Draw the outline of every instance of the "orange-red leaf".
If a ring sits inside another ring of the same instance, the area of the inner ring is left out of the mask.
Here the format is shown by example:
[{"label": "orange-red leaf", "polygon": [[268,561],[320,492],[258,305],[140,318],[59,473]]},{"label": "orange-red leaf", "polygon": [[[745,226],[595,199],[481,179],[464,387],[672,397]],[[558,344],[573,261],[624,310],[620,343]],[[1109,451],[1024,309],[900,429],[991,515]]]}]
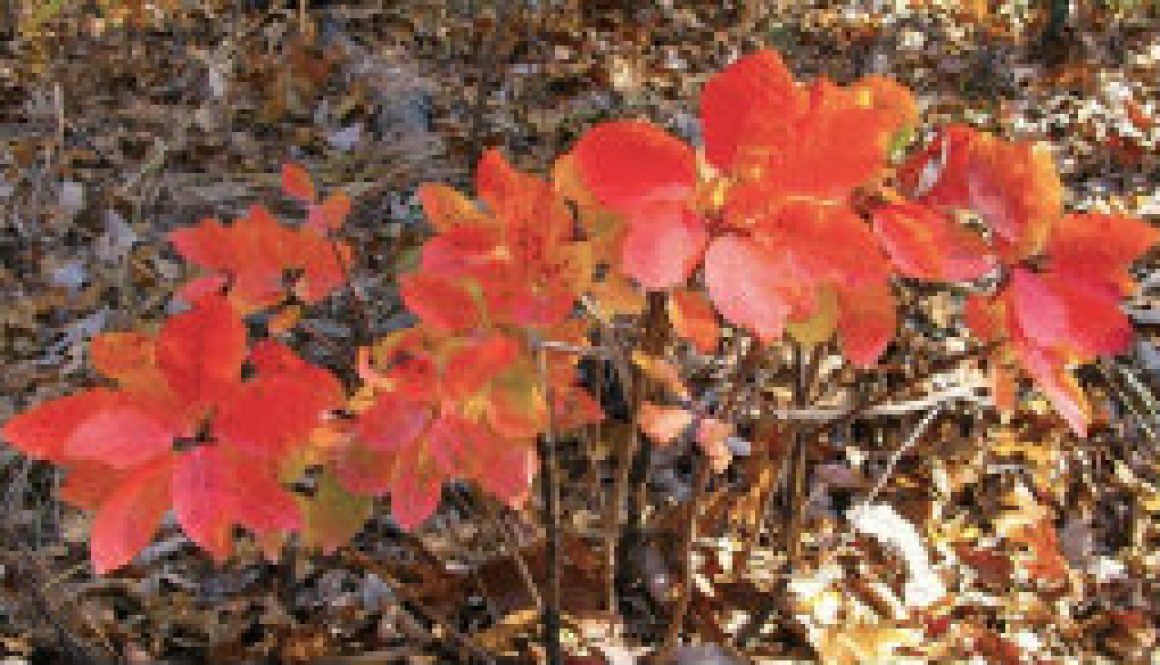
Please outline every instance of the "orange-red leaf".
[{"label": "orange-red leaf", "polygon": [[986,342],[996,342],[1007,335],[1006,309],[1006,298],[994,298],[973,294],[968,297],[964,307],[964,320],[968,328],[978,337]]},{"label": "orange-red leaf", "polygon": [[134,467],[164,455],[170,451],[177,433],[168,425],[140,409],[126,406],[111,407],[93,414],[78,426],[68,438],[63,451],[68,458],[98,462],[116,469],[124,469]]},{"label": "orange-red leaf", "polygon": [[95,572],[100,575],[116,569],[126,564],[150,542],[170,504],[170,489],[171,467],[168,456],[155,463],[139,469],[103,501],[94,519],[90,539],[90,555]]},{"label": "orange-red leaf", "polygon": [[479,314],[475,300],[466,288],[458,281],[422,272],[414,272],[403,276],[400,280],[400,293],[407,308],[425,324],[438,331],[453,333],[463,332],[475,327],[479,321]]},{"label": "orange-red leaf", "polygon": [[1053,225],[1046,252],[1049,258],[1052,272],[1071,275],[1097,285],[1105,285],[1115,289],[1120,295],[1127,295],[1133,281],[1126,268],[1160,240],[1160,231],[1143,220],[1124,216],[1099,214],[1072,214],[1063,216]]},{"label": "orange-red leaf", "polygon": [[359,415],[357,429],[360,440],[374,449],[388,452],[395,451],[414,442],[429,424],[432,414],[430,404],[391,393],[386,393],[379,396],[372,408]]},{"label": "orange-red leaf", "polygon": [[482,339],[471,341],[448,356],[444,367],[442,388],[448,398],[456,401],[465,400],[484,388],[489,381],[505,370],[516,361],[521,351],[519,342],[510,336],[499,334],[494,334]]},{"label": "orange-red leaf", "polygon": [[896,304],[889,283],[881,282],[854,288],[842,287],[837,288],[839,310],[838,333],[844,355],[854,364],[863,367],[869,367],[877,361],[896,332],[897,324]]},{"label": "orange-red leaf", "polygon": [[250,454],[267,459],[280,459],[292,451],[300,449],[307,443],[309,435],[321,422],[323,414],[342,405],[342,390],[334,377],[323,369],[307,367],[295,371],[259,376],[256,380],[248,381],[228,403],[221,408],[215,420],[215,430],[220,439]]},{"label": "orange-red leaf", "polygon": [[716,312],[703,292],[697,291],[679,290],[672,293],[667,303],[667,310],[671,324],[678,335],[688,340],[701,352],[707,354],[715,353],[719,344],[720,331]]},{"label": "orange-red leaf", "polygon": [[419,187],[417,195],[422,205],[428,221],[436,231],[442,233],[460,226],[473,226],[484,223],[489,219],[464,195],[450,186],[434,183],[425,183]]},{"label": "orange-red leaf", "polygon": [[101,389],[93,389],[42,403],[23,412],[9,420],[0,431],[0,438],[30,457],[60,463],[65,461],[64,448],[68,439],[79,426],[96,414],[121,402],[120,396],[112,391]]},{"label": "orange-red leaf", "polygon": [[1075,378],[1066,369],[1065,360],[1056,353],[1028,342],[1017,334],[1011,338],[1015,354],[1023,368],[1033,379],[1037,387],[1044,392],[1055,409],[1065,420],[1077,436],[1086,437],[1088,426],[1092,418],[1091,407],[1081,387]]},{"label": "orange-red leaf", "polygon": [[391,485],[390,491],[391,501],[391,514],[400,527],[405,530],[412,530],[417,527],[434,513],[438,506],[444,476],[429,465],[420,465],[414,455],[402,459],[398,472]]},{"label": "orange-red leaf", "polygon": [[189,311],[175,315],[166,322],[158,336],[156,352],[157,361],[172,390],[190,404],[208,404],[222,398],[235,387],[240,378],[241,367],[246,355],[246,329],[240,318],[223,297],[209,296],[196,303]]},{"label": "orange-red leaf", "polygon": [[316,195],[314,184],[308,172],[300,165],[293,163],[285,163],[282,168],[282,187],[284,192],[290,196],[308,203],[314,203]]},{"label": "orange-red leaf", "polygon": [[1130,346],[1134,334],[1131,324],[1119,308],[1117,295],[1105,288],[1093,287],[1078,280],[1049,273],[1039,275],[1023,269],[1015,269],[1012,274],[1010,292],[1011,311],[1023,335],[1036,346],[1073,353],[1085,359],[1100,355],[1121,353]]},{"label": "orange-red leaf", "polygon": [[573,153],[584,185],[601,204],[618,212],[629,213],[642,207],[660,203],[673,204],[685,201],[691,194],[696,182],[696,161],[692,148],[653,124],[642,121],[618,121],[597,125],[585,133],[575,146]]},{"label": "orange-red leaf", "polygon": [[700,108],[706,156],[710,162],[721,170],[732,171],[750,158],[744,153],[754,146],[770,143],[782,144],[789,138],[790,128],[783,118],[796,116],[806,103],[791,73],[775,51],[764,50],[740,59],[709,79],[701,93]]},{"label": "orange-red leaf", "polygon": [[946,281],[965,281],[977,279],[990,271],[995,266],[995,260],[984,240],[960,224],[926,206],[909,202],[882,207],[874,212],[874,229],[894,264],[902,275],[919,279]]},{"label": "orange-red leaf", "polygon": [[153,336],[135,332],[113,332],[95,335],[89,346],[89,360],[94,369],[102,375],[118,382],[122,388],[143,390],[163,383],[163,378],[159,373],[155,365],[155,341]]},{"label": "orange-red leaf", "polygon": [[340,228],[352,209],[352,202],[349,196],[343,191],[335,191],[330,194],[319,204],[310,206],[306,226],[321,235],[325,235]]},{"label": "orange-red leaf", "polygon": [[58,491],[58,496],[61,501],[84,510],[97,510],[106,499],[118,490],[129,476],[139,473],[139,469],[120,471],[99,463],[81,462],[70,462],[63,482]]},{"label": "orange-red leaf", "polygon": [[479,197],[488,207],[493,214],[503,214],[508,206],[517,200],[528,191],[529,176],[520,172],[509,163],[500,150],[490,147],[482,154],[476,169],[476,190]]}]

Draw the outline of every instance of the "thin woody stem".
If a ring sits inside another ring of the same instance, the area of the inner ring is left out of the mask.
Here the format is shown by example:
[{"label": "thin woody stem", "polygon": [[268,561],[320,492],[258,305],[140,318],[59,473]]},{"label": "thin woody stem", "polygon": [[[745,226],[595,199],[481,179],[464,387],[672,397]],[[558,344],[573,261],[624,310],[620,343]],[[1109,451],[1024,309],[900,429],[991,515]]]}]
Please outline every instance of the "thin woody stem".
[{"label": "thin woody stem", "polygon": [[[697,522],[711,477],[712,468],[708,459],[698,456],[694,461],[696,471],[689,503],[687,520],[682,537],[682,581],[663,646],[659,652],[669,655],[676,647],[693,598],[694,569],[693,550],[697,537]],[[752,341],[739,359],[728,391],[720,403],[717,418],[723,420],[731,419],[739,403],[739,398],[747,376],[751,375],[762,358],[761,347],[756,341]]]},{"label": "thin woody stem", "polygon": [[541,483],[543,495],[546,538],[545,550],[546,580],[543,598],[542,618],[545,648],[549,665],[561,665],[563,661],[560,639],[561,620],[560,599],[560,578],[561,570],[560,547],[560,502],[559,469],[556,447],[556,428],[554,408],[554,395],[548,374],[547,349],[541,346],[537,353],[539,375],[547,407],[547,428],[542,437],[541,464]]}]

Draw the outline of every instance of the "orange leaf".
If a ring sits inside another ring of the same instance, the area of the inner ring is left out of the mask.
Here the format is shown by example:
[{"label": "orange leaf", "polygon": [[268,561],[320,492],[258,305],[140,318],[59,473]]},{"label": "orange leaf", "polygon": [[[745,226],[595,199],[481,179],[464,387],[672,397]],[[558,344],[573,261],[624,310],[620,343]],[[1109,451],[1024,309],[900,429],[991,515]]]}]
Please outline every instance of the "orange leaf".
[{"label": "orange leaf", "polygon": [[649,355],[639,350],[634,350],[631,357],[633,364],[637,366],[646,377],[663,387],[677,397],[683,399],[688,399],[690,394],[688,389],[680,375],[680,370],[677,365],[662,358]]},{"label": "orange leaf", "polygon": [[489,219],[465,196],[453,188],[443,184],[425,183],[419,187],[417,194],[422,205],[428,221],[437,232],[442,233],[460,226],[472,226],[480,224],[486,224]]}]

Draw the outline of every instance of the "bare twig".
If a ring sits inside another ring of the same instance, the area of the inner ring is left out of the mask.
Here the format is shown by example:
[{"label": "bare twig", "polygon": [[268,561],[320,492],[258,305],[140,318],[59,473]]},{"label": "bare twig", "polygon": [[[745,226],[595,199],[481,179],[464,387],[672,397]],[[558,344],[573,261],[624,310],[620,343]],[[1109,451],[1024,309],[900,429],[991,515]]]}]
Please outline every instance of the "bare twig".
[{"label": "bare twig", "polygon": [[861,505],[868,505],[874,502],[878,495],[884,488],[888,482],[897,464],[905,453],[919,441],[924,433],[934,421],[941,411],[943,403],[939,402],[934,404],[926,414],[919,422],[911,433],[893,453],[889,459],[885,468],[864,500]]},{"label": "bare twig", "polygon": [[994,405],[991,399],[978,393],[983,386],[967,385],[950,388],[911,400],[880,403],[860,410],[853,404],[844,407],[775,409],[764,412],[763,415],[780,420],[816,422],[825,423],[849,417],[855,419],[866,419],[885,416],[898,416],[928,410],[933,407],[951,401],[965,401],[987,406]]},{"label": "bare twig", "polygon": [[559,469],[556,451],[556,433],[553,390],[549,379],[547,361],[547,349],[541,346],[538,350],[537,356],[539,375],[547,406],[548,426],[542,437],[541,472],[541,484],[543,493],[546,536],[545,557],[547,567],[543,611],[543,624],[545,648],[549,665],[561,665],[563,661],[560,640],[561,617],[560,612],[560,576],[561,570],[560,547],[560,508]]}]

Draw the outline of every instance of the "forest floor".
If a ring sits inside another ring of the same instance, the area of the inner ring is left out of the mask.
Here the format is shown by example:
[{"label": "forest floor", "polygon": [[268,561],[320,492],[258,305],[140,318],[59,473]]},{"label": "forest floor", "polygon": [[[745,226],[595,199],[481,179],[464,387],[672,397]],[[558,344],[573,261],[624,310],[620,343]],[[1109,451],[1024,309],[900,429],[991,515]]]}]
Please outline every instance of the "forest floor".
[{"label": "forest floor", "polygon": [[[374,332],[392,331],[404,320],[390,270],[426,233],[414,191],[421,182],[444,181],[470,191],[469,168],[483,146],[502,146],[516,165],[542,173],[586,126],[613,117],[646,117],[696,141],[698,89],[707,77],[741,54],[763,47],[778,48],[800,79],[824,75],[843,83],[872,72],[896,77],[917,92],[926,126],[960,121],[1008,136],[1049,140],[1074,209],[1123,211],[1160,221],[1160,22],[1155,5],[1082,16],[1063,51],[1043,55],[1035,24],[1016,14],[976,15],[932,1],[922,10],[861,11],[850,7],[888,3],[789,2],[749,11],[706,2],[467,3],[311,2],[306,13],[209,2],[183,13],[94,11],[65,8],[0,45],[0,422],[31,404],[92,383],[84,342],[95,333],[161,319],[185,273],[164,234],[202,218],[234,219],[255,201],[278,201],[280,163],[301,161],[326,189],[343,187],[355,201],[344,235],[357,249],[356,286],[370,297]],[[793,618],[761,574],[781,555],[759,539],[742,544],[723,527],[746,517],[734,501],[711,506],[698,547],[700,589],[689,622],[697,643],[674,654],[679,663],[771,662],[780,659],[873,660],[890,647],[930,660],[960,656],[963,642],[992,662],[1135,661],[1160,658],[1160,469],[1153,390],[1160,385],[1156,256],[1138,266],[1144,287],[1130,306],[1141,333],[1134,352],[1084,377],[1105,398],[1105,426],[1080,445],[1051,420],[1026,415],[1016,437],[978,442],[989,417],[967,410],[940,419],[935,437],[914,447],[883,498],[934,542],[941,564],[960,568],[946,625],[916,632],[912,622],[825,624],[825,594],[809,595],[814,621]],[[302,552],[269,565],[252,546],[216,568],[172,528],[122,573],[97,579],[86,565],[87,516],[53,501],[54,472],[0,446],[0,655],[12,662],[157,662],[467,662],[462,635],[503,663],[532,657],[538,618],[518,567],[537,568],[544,555],[534,510],[499,515],[464,488],[449,487],[438,516],[415,534],[402,534],[384,514],[375,517],[350,549],[328,556]],[[602,561],[588,539],[609,463],[580,445],[565,450],[565,506],[574,519],[565,546],[566,626],[574,663],[630,663],[664,628],[665,584],[646,585],[623,597],[621,635],[603,633]],[[810,486],[810,557],[838,541],[840,508],[867,485],[837,446],[818,453]],[[882,615],[894,611],[871,579],[896,579],[900,558],[880,549],[801,575],[799,588],[824,578]],[[653,516],[639,557],[653,581],[675,575],[673,509]],[[306,323],[338,340],[353,340],[350,302],[341,294],[306,313]],[[690,489],[679,455],[661,456],[650,469],[649,491],[681,499]],[[852,433],[852,443],[880,456],[916,425],[912,418]],[[354,344],[327,346],[303,339],[305,353],[322,365],[343,366]],[[1049,526],[1012,556],[998,541],[1028,524]],[[953,333],[954,322],[933,321],[930,328]],[[950,495],[930,490],[936,476]]]}]

